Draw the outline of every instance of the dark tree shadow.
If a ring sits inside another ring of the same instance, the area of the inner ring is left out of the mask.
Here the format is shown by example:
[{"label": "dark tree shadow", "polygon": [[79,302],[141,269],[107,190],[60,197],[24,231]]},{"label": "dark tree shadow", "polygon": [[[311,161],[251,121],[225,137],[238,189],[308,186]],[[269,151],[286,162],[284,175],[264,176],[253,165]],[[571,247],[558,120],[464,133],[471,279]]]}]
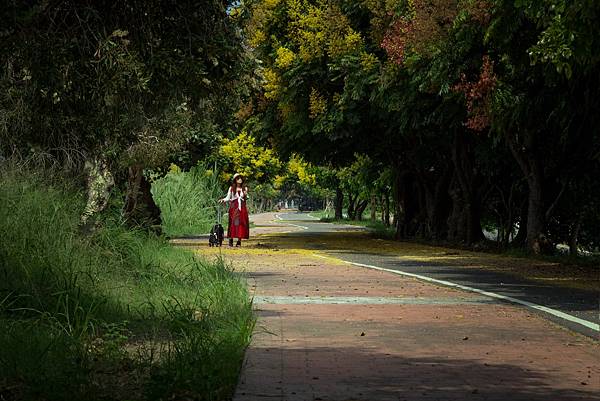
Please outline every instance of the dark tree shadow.
[{"label": "dark tree shadow", "polygon": [[[517,365],[484,363],[475,359],[452,359],[442,355],[434,357],[407,357],[342,347],[327,347],[303,349],[287,348],[250,348],[246,357],[245,368],[237,392],[237,401],[246,399],[358,401],[416,400],[547,401],[589,401],[600,400],[598,377],[588,378],[586,373],[580,378],[563,378],[558,372],[550,375],[551,367],[546,371],[527,369]],[[260,393],[264,398],[256,397]]]}]

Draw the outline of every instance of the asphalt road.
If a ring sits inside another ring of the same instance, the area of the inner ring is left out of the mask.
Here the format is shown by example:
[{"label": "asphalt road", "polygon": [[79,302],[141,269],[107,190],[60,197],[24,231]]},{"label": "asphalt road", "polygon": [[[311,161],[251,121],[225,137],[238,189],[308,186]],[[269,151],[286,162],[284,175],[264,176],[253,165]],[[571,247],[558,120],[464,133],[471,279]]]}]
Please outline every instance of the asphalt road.
[{"label": "asphalt road", "polygon": [[[562,326],[599,340],[600,308],[600,294],[592,291],[576,290],[545,284],[483,269],[457,267],[434,263],[401,260],[392,255],[368,253],[358,253],[354,251],[328,251],[307,242],[308,247],[358,266],[390,271],[392,273],[407,275],[438,284],[454,286],[486,295],[499,302],[516,303],[543,315],[547,318]],[[286,235],[298,236],[337,232],[364,230],[360,227],[347,225],[324,223],[306,213],[283,212],[276,215],[277,219],[300,230]]]}]

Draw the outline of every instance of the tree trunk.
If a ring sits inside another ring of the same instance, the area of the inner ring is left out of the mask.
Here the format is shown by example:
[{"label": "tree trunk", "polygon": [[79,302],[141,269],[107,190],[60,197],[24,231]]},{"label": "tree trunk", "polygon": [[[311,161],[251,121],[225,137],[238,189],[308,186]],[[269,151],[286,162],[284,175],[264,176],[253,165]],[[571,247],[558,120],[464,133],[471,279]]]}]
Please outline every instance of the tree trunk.
[{"label": "tree trunk", "polygon": [[355,210],[355,216],[356,220],[361,221],[362,221],[363,218],[363,214],[368,204],[368,200],[364,200],[359,202]]},{"label": "tree trunk", "polygon": [[381,199],[382,207],[382,220],[383,224],[387,227],[390,227],[390,202],[389,195],[388,191],[384,191],[386,192],[382,195],[382,201]]},{"label": "tree trunk", "polygon": [[536,144],[536,136],[534,132],[524,132],[522,136],[524,137],[524,146],[518,145],[510,132],[505,135],[510,150],[527,180],[529,193],[528,195],[527,222],[527,233],[526,242],[528,250],[535,254],[540,254],[544,248],[547,248],[547,243],[543,237],[543,233],[545,226],[545,217],[546,213],[544,209],[543,176],[540,161],[535,152]]},{"label": "tree trunk", "polygon": [[96,224],[95,220],[95,216],[107,207],[111,191],[115,183],[114,178],[109,168],[106,160],[100,157],[86,160],[84,168],[87,176],[87,200],[85,208],[80,221],[80,228],[82,232],[88,233],[94,230]]},{"label": "tree trunk", "polygon": [[451,209],[451,199],[448,192],[452,175],[452,169],[449,167],[446,174],[439,180],[436,186],[434,200],[434,210],[431,219],[431,223],[433,231],[433,237],[438,240],[445,239],[448,237],[447,222]]},{"label": "tree trunk", "polygon": [[427,215],[427,235],[434,239],[445,239],[448,235],[448,228],[447,224],[451,209],[452,201],[449,195],[449,188],[452,175],[452,169],[449,165],[437,180],[433,191],[423,177],[423,187],[425,202],[425,207]]},{"label": "tree trunk", "polygon": [[453,242],[462,242],[466,237],[466,225],[464,217],[464,202],[463,198],[460,194],[460,188],[456,182],[456,178],[454,178],[450,187],[449,194],[452,200],[452,210],[448,220],[448,239]]},{"label": "tree trunk", "polygon": [[358,196],[353,196],[351,191],[348,194],[349,201],[348,204],[348,209],[347,211],[349,220],[355,220],[356,216],[356,203]]},{"label": "tree trunk", "polygon": [[336,188],[335,209],[335,219],[340,221],[343,217],[343,192],[340,187]]},{"label": "tree trunk", "polygon": [[468,244],[472,244],[480,241],[484,239],[483,230],[481,224],[481,205],[478,199],[474,199],[469,202],[465,211],[467,218],[467,238],[466,240]]},{"label": "tree trunk", "polygon": [[325,201],[325,205],[324,209],[325,213],[325,217],[330,217],[329,215],[329,211],[333,209],[333,203],[331,199],[329,198],[328,197]]},{"label": "tree trunk", "polygon": [[581,216],[578,216],[575,222],[571,228],[569,242],[569,252],[571,256],[577,256],[578,254],[578,237],[581,227],[582,221]]},{"label": "tree trunk", "polygon": [[499,246],[503,249],[507,248],[510,242],[513,229],[515,222],[514,198],[515,194],[516,187],[516,183],[512,183],[509,193],[508,198],[506,198],[500,188],[504,208],[506,212],[504,225],[502,227],[502,234],[500,238]]},{"label": "tree trunk", "polygon": [[540,254],[544,246],[542,235],[544,228],[544,218],[545,214],[542,189],[541,176],[532,171],[528,179],[529,194],[528,199],[527,237],[527,246],[529,250],[536,254]]},{"label": "tree trunk", "polygon": [[151,185],[145,177],[143,173],[143,168],[140,164],[129,167],[129,171],[127,191],[125,203],[123,210],[123,215],[126,221],[131,225],[149,228],[159,231],[161,222],[160,210],[154,201],[151,192]]},{"label": "tree trunk", "polygon": [[370,220],[375,222],[376,218],[377,198],[375,194],[373,194],[371,195],[370,204],[370,209],[371,207],[370,214]]},{"label": "tree trunk", "polygon": [[394,210],[393,226],[395,227],[395,234],[394,239],[398,240],[403,238],[403,226],[400,217],[402,213],[402,207],[401,203],[402,193],[402,174],[398,173],[395,179],[393,190]]},{"label": "tree trunk", "polygon": [[394,190],[395,213],[394,218],[394,223],[396,227],[396,239],[400,239],[415,235],[418,226],[414,222],[418,212],[418,190],[415,186],[414,178],[410,171],[406,170],[398,174],[395,181]]},{"label": "tree trunk", "polygon": [[520,210],[519,225],[519,230],[514,238],[512,242],[513,245],[519,247],[523,247],[526,245],[527,231],[527,215],[528,217],[527,203],[525,200]]},{"label": "tree trunk", "polygon": [[[481,180],[473,164],[473,152],[469,151],[469,144],[468,139],[463,132],[457,132],[455,135],[452,154],[452,158],[455,170],[455,181],[459,190],[454,192],[455,201],[461,206],[463,215],[461,219],[465,225],[465,229],[464,236],[460,236],[459,240],[468,244],[472,244],[484,239],[483,231],[481,225],[481,191],[482,185]],[[460,201],[457,197],[461,197]]]}]

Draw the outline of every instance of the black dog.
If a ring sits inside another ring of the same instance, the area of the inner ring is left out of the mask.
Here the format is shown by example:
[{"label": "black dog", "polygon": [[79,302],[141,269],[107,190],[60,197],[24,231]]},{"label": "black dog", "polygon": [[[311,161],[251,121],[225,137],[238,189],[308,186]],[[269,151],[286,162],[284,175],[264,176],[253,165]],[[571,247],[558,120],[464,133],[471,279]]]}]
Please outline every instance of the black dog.
[{"label": "black dog", "polygon": [[212,228],[210,234],[209,241],[209,245],[210,247],[217,246],[221,247],[224,239],[224,230],[221,224],[217,223]]}]

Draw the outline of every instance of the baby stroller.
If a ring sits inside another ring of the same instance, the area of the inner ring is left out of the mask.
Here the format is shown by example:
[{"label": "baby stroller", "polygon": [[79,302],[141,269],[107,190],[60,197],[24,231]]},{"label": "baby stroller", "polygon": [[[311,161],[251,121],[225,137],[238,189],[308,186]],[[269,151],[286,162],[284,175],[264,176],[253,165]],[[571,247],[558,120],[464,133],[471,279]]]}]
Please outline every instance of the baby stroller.
[{"label": "baby stroller", "polygon": [[216,224],[212,227],[209,238],[209,247],[217,246],[221,247],[224,239],[224,229],[221,223],[222,217],[222,209],[219,204],[217,207],[217,220]]}]

